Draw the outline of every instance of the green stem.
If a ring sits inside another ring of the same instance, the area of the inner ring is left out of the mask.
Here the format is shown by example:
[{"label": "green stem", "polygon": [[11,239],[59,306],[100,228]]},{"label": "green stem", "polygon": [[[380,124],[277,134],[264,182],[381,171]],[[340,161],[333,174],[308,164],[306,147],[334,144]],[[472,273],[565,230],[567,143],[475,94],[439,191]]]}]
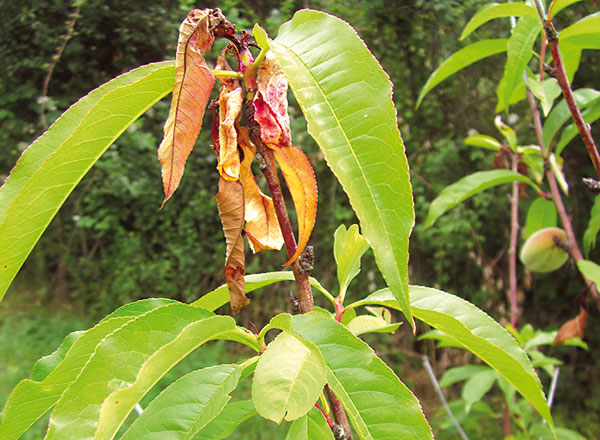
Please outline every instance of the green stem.
[{"label": "green stem", "polygon": [[240,73],[232,71],[215,70],[211,70],[211,73],[217,78],[226,78],[243,79],[243,75]]}]

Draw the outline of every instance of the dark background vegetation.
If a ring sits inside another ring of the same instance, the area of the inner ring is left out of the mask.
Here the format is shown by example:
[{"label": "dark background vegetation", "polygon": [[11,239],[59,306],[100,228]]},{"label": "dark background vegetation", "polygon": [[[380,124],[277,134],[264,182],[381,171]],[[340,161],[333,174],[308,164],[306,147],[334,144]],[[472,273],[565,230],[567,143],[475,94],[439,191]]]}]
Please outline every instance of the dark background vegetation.
[{"label": "dark background vegetation", "polygon": [[[39,112],[42,86],[56,53],[63,42],[75,7],[81,7],[74,31],[54,69],[47,94],[46,117],[50,123],[72,103],[102,83],[137,66],[174,57],[178,25],[190,9],[218,6],[239,29],[249,29],[259,21],[271,35],[301,7],[320,9],[343,18],[355,28],[392,78],[399,123],[410,163],[417,221],[411,240],[411,283],[438,287],[464,297],[504,323],[507,316],[505,293],[507,285],[506,255],[509,229],[508,186],[484,193],[443,216],[433,228],[424,231],[422,226],[429,204],[444,186],[473,171],[493,168],[492,156],[462,143],[471,129],[497,136],[493,123],[496,85],[502,73],[504,59],[501,55],[477,64],[436,88],[416,111],[413,105],[427,77],[442,61],[464,44],[456,40],[467,21],[486,0],[374,0],[320,1],[230,0],[214,3],[179,0],[79,0],[72,3],[60,0],[0,0],[0,182],[4,179],[25,147],[44,131]],[[189,302],[221,284],[225,247],[214,199],[217,183],[216,163],[205,129],[190,157],[180,189],[161,212],[162,189],[156,153],[170,101],[168,96],[128,129],[106,153],[73,192],[32,253],[0,307],[0,375],[0,402],[36,358],[51,351],[68,331],[84,328],[125,302],[151,296],[166,296]],[[600,364],[596,348],[600,343],[597,311],[592,309],[585,336],[591,351],[570,348],[550,348],[547,353],[564,361],[557,393],[555,415],[561,423],[593,438],[600,438]],[[316,170],[320,193],[317,222],[311,242],[317,256],[313,274],[332,290],[337,279],[332,255],[333,233],[341,223],[348,225],[357,222],[345,196],[306,131],[299,109],[292,110],[293,141],[307,152]],[[555,329],[577,313],[576,298],[583,286],[573,264],[551,275],[530,277],[521,266],[521,286],[522,324],[528,322],[540,329]],[[418,359],[410,356],[415,350],[429,355],[439,376],[445,369],[469,359],[459,350],[435,350],[430,343],[419,342],[404,330],[391,338],[369,338],[422,400],[430,417],[440,407]],[[565,169],[572,191],[566,202],[579,238],[586,226],[593,197],[582,189],[578,177],[594,174],[584,149],[576,141],[565,153]],[[287,284],[264,290],[240,319],[260,326],[276,312],[290,310]],[[353,284],[351,296],[361,297],[384,285],[370,253],[363,261],[363,272]],[[284,257],[279,252],[248,255],[248,274],[279,269]],[[597,87],[599,68],[596,53],[589,52],[576,78],[576,86]],[[535,141],[524,104],[510,110],[520,117],[515,124],[521,144]],[[509,27],[505,20],[484,25],[469,41],[508,35]],[[562,12],[561,26],[595,10],[591,1]],[[501,438],[500,426],[474,426],[473,438]],[[521,201],[522,219],[532,197]],[[223,357],[233,355],[219,345]]]}]

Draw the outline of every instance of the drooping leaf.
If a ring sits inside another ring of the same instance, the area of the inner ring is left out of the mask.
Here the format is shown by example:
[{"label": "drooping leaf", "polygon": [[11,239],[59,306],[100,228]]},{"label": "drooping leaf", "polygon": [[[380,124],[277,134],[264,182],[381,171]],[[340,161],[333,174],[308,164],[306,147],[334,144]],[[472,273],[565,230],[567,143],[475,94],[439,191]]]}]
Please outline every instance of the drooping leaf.
[{"label": "drooping leaf", "polygon": [[481,134],[477,134],[469,136],[464,140],[465,144],[479,147],[492,150],[493,151],[500,151],[501,145],[499,141],[493,137]]},{"label": "drooping leaf", "polygon": [[25,151],[0,190],[0,300],[40,236],[75,186],[104,152],[126,128],[150,107],[169,92],[173,76],[173,67],[171,61],[144,66],[122,75],[91,92],[72,106],[41,136]]},{"label": "drooping leaf", "polygon": [[313,351],[308,348],[293,335],[283,332],[272,341],[261,356],[256,368],[252,385],[252,399],[258,414],[279,424],[282,420],[293,421],[303,416],[313,407],[321,392],[326,381],[327,375],[325,362],[318,352]]},{"label": "drooping leaf", "polygon": [[579,2],[583,0],[556,0],[556,1],[553,6],[552,11],[552,17],[554,17],[561,11],[567,7]]},{"label": "drooping leaf", "polygon": [[519,20],[517,24],[513,29],[507,47],[507,58],[503,75],[504,86],[503,93],[498,95],[498,108],[507,109],[511,98],[518,85],[523,82],[523,73],[532,55],[533,46],[542,29],[542,24],[538,17],[534,15],[524,15]]},{"label": "drooping leaf", "polygon": [[332,432],[328,425],[326,420],[322,413],[314,406],[307,414],[296,420],[292,423],[286,436],[285,440],[335,440]]},{"label": "drooping leaf", "polygon": [[170,198],[177,188],[183,175],[185,163],[191,151],[201,129],[203,116],[215,82],[215,78],[206,64],[202,55],[211,48],[214,38],[211,20],[211,9],[194,9],[187,16],[179,28],[179,38],[177,43],[175,81],[173,88],[172,102],[168,118],[164,126],[164,137],[158,149],[158,156],[162,169],[162,177],[165,195],[164,203]]},{"label": "drooping leaf", "polygon": [[494,119],[494,123],[499,132],[501,133],[512,150],[515,151],[517,147],[517,137],[515,131],[508,125],[502,121],[501,115],[497,115]]},{"label": "drooping leaf", "polygon": [[289,147],[279,147],[274,150],[274,155],[276,160],[279,165],[293,200],[297,215],[298,221],[298,239],[297,250],[284,265],[288,265],[294,262],[300,255],[305,248],[310,238],[316,220],[318,193],[316,180],[313,169],[306,155],[297,147],[291,146]]},{"label": "drooping leaf", "polygon": [[207,425],[193,437],[193,440],[221,440],[230,436],[240,424],[257,414],[251,400],[245,400],[243,401],[229,402],[222,411]]},{"label": "drooping leaf", "polygon": [[549,160],[550,167],[554,175],[559,186],[566,196],[569,192],[569,186],[565,176],[562,170],[562,158],[558,158],[554,153],[550,153]]},{"label": "drooping leaf", "polygon": [[272,199],[261,192],[256,182],[251,169],[251,163],[256,151],[256,147],[250,142],[246,128],[242,127],[238,127],[238,142],[243,151],[244,155],[240,170],[240,178],[244,189],[245,215],[245,229],[251,247],[254,253],[264,249],[280,249],[283,244],[283,238],[274,207]]},{"label": "drooping leaf", "polygon": [[321,149],[328,164],[342,185],[361,223],[362,232],[374,251],[376,261],[386,281],[402,305],[403,312],[412,326],[407,284],[408,239],[414,223],[413,202],[404,147],[397,126],[396,113],[391,99],[392,87],[388,77],[362,41],[348,24],[334,17],[320,12],[305,10],[296,13],[291,21],[281,26],[277,39],[270,41],[270,46],[280,63],[307,121],[309,132]]},{"label": "drooping leaf", "polygon": [[240,176],[240,159],[238,151],[238,138],[237,134],[236,123],[239,119],[243,102],[243,91],[241,87],[237,87],[232,90],[228,90],[223,85],[219,98],[219,159],[217,168],[221,176],[225,179],[231,181],[237,181]]},{"label": "drooping leaf", "polygon": [[287,92],[288,84],[280,65],[273,53],[269,51],[261,65],[257,74],[257,91],[253,103],[255,111],[254,118],[260,127],[261,138],[266,144],[272,148],[284,146],[287,147],[292,145],[288,112]]},{"label": "drooping leaf", "polygon": [[585,256],[587,257],[591,249],[595,248],[596,239],[597,235],[600,230],[600,196],[595,196],[594,204],[591,210],[589,222],[587,227],[584,233],[583,239],[584,251]]},{"label": "drooping leaf", "polygon": [[191,372],[177,380],[160,393],[145,409],[121,438],[121,440],[144,440],[155,439],[186,440],[194,438],[204,427],[220,413],[231,398],[230,394],[236,387],[240,378],[242,366],[228,364],[209,367]]},{"label": "drooping leaf", "polygon": [[574,318],[564,323],[561,327],[557,333],[555,338],[553,344],[560,344],[570,339],[576,338],[583,339],[586,325],[587,319],[588,314],[585,308],[581,307],[578,315]]},{"label": "drooping leaf", "polygon": [[528,210],[525,227],[524,238],[526,240],[535,232],[541,229],[557,226],[557,213],[556,208],[553,202],[540,197],[533,201]]},{"label": "drooping leaf", "polygon": [[219,192],[216,197],[219,212],[227,245],[226,259],[224,273],[224,277],[229,289],[232,314],[236,315],[244,307],[251,301],[245,296],[244,282],[245,268],[244,242],[241,233],[244,222],[244,190],[240,181],[230,181],[221,177],[219,181]]},{"label": "drooping leaf", "polygon": [[547,117],[553,106],[554,100],[561,95],[561,90],[556,79],[554,78],[547,78],[542,81],[539,80],[538,77],[528,70],[528,85],[532,93],[540,102],[543,112],[544,117]]},{"label": "drooping leaf", "polygon": [[470,20],[465,27],[459,39],[462,40],[469,35],[479,27],[489,21],[497,18],[512,17],[519,17],[525,15],[530,15],[537,18],[537,13],[535,9],[523,3],[513,2],[515,3],[503,3],[501,4],[493,3],[483,6]]},{"label": "drooping leaf", "polygon": [[207,311],[179,303],[162,306],[131,320],[102,340],[74,383],[70,385],[62,395],[50,419],[47,440],[71,438],[112,438],[135,405],[156,382],[172,367],[196,348],[207,341],[220,338],[236,339],[237,332],[233,318],[225,316],[216,316]]},{"label": "drooping leaf", "polygon": [[597,285],[600,285],[600,265],[588,260],[582,260],[577,263],[578,268],[585,278],[589,279]]},{"label": "drooping leaf", "polygon": [[334,238],[334,256],[337,268],[337,275],[340,288],[340,293],[345,292],[350,283],[360,271],[360,261],[362,256],[369,248],[369,244],[362,235],[360,235],[358,225],[353,225],[347,229],[343,224],[335,231]]},{"label": "drooping leaf", "polygon": [[[2,411],[0,422],[0,438],[7,440],[18,438],[44,414],[54,406],[65,390],[74,382],[78,375],[103,339],[130,320],[162,305],[172,302],[172,300],[143,300],[122,307],[108,316],[98,324],[81,335],[68,347],[68,351],[62,357],[53,355],[50,364],[46,358],[44,368],[38,365],[34,366],[31,379],[22,380],[12,391]],[[66,347],[72,339],[68,336],[60,347]],[[44,362],[44,357],[37,363]]]},{"label": "drooping leaf", "polygon": [[424,227],[427,228],[433,225],[438,218],[447,211],[465,200],[487,189],[498,185],[517,181],[527,183],[537,188],[529,178],[511,170],[492,170],[473,173],[446,187],[442,191],[431,204],[427,216]]},{"label": "drooping leaf", "polygon": [[[545,147],[549,148],[550,147],[555,136],[563,125],[566,122],[571,119],[571,115],[565,100],[561,100],[553,109],[544,123],[542,135],[542,139]],[[593,89],[577,89],[573,93],[576,103],[582,109],[597,99],[600,99],[600,92]]]},{"label": "drooping leaf", "polygon": [[459,50],[441,64],[428,78],[419,95],[416,106],[418,107],[426,95],[435,87],[440,83],[455,73],[472,64],[480,60],[499,53],[505,52],[507,48],[508,39],[486,39],[474,43]]},{"label": "drooping leaf", "polygon": [[292,332],[313,343],[318,347],[328,367],[327,381],[342,403],[349,419],[361,439],[398,438],[420,440],[433,438],[430,428],[424,416],[418,400],[385,363],[379,359],[372,349],[342,325],[333,319],[317,312],[294,316],[291,320],[291,328]]},{"label": "drooping leaf", "polygon": [[[436,289],[411,285],[410,297],[415,317],[443,332],[473,353],[493,368],[519,391],[522,395],[540,414],[549,424],[553,426],[551,415],[538,378],[527,356],[512,336],[501,326],[484,312],[472,304],[454,295]],[[347,307],[351,307],[373,304],[394,308],[399,306],[388,289],[382,289]]]}]

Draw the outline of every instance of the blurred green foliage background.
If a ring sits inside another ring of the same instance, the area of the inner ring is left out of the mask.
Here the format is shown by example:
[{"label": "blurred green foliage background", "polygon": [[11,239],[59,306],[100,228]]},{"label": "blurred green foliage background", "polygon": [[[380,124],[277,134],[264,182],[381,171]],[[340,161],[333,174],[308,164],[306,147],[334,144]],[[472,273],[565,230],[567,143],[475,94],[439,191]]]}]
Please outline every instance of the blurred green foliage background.
[{"label": "blurred green foliage background", "polygon": [[[174,58],[179,23],[192,8],[219,7],[239,31],[259,22],[274,37],[280,24],[304,6],[329,12],[349,22],[361,36],[395,83],[394,98],[411,170],[417,220],[411,241],[410,282],[438,287],[468,299],[502,322],[506,322],[507,252],[509,227],[508,186],[481,194],[443,216],[433,228],[423,231],[422,224],[430,202],[445,186],[474,171],[492,168],[492,157],[462,143],[471,129],[494,136],[495,86],[502,73],[503,57],[494,57],[459,73],[434,90],[417,111],[413,105],[427,77],[441,62],[464,44],[456,40],[467,21],[486,0],[267,0],[245,1],[131,0],[5,0],[0,3],[0,183],[7,176],[22,151],[45,129],[40,115],[41,99],[45,99],[45,117],[50,124],[71,104],[103,82],[142,64]],[[128,129],[107,152],[73,192],[36,247],[0,307],[0,403],[37,357],[51,352],[68,331],[84,328],[125,302],[151,296],[163,296],[189,302],[221,284],[225,246],[214,200],[218,179],[207,130],[203,131],[187,164],[183,184],[161,211],[162,189],[156,151],[171,100],[168,96]],[[556,413],[561,423],[593,438],[600,438],[600,388],[599,329],[597,312],[592,310],[586,333],[591,352],[560,348],[551,353],[565,361],[556,397]],[[336,278],[333,257],[333,232],[342,223],[348,225],[357,222],[347,200],[308,133],[298,108],[291,109],[293,141],[306,151],[316,171],[320,194],[317,222],[311,241],[317,255],[313,275],[333,289]],[[576,298],[583,286],[573,266],[556,273],[533,277],[521,271],[522,323],[529,322],[537,328],[555,329],[577,313]],[[432,416],[439,405],[419,363],[406,354],[417,350],[429,354],[439,375],[446,368],[464,361],[464,354],[455,350],[433,350],[430,343],[417,342],[404,328],[394,339],[374,337],[385,358],[424,402],[427,413]],[[567,203],[577,235],[581,237],[588,220],[593,197],[579,185],[578,176],[594,174],[585,150],[575,142],[565,154],[565,170],[572,187]],[[287,284],[266,290],[240,318],[259,327],[276,312],[290,310]],[[352,284],[350,294],[358,298],[383,285],[370,252],[363,261],[363,274]],[[281,252],[248,255],[248,274],[279,269],[284,260]],[[586,53],[574,86],[597,86],[600,69],[596,53]],[[523,103],[512,109],[521,144],[535,141]],[[473,39],[505,37],[511,32],[508,21],[495,21],[478,30]],[[583,2],[560,14],[559,28],[595,10],[594,2]],[[46,99],[41,97],[44,80],[74,18],[75,28],[53,70]],[[475,424],[471,438],[487,438],[482,431],[491,428]],[[526,198],[521,203],[522,219],[530,202]],[[214,62],[220,43],[207,58]],[[234,354],[224,354],[225,361],[234,360]]]}]

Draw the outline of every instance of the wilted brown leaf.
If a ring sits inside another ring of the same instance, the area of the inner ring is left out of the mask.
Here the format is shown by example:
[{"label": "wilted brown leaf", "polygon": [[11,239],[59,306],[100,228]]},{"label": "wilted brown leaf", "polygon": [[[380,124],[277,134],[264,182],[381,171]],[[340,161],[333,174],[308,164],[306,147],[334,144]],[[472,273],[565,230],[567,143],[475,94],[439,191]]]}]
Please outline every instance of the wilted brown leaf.
[{"label": "wilted brown leaf", "polygon": [[235,124],[239,117],[242,108],[243,100],[243,92],[241,87],[237,87],[230,91],[223,85],[219,99],[219,116],[220,120],[219,131],[219,143],[220,147],[219,156],[219,160],[217,168],[222,177],[231,181],[235,181],[239,179],[240,173],[240,160],[237,145],[238,147],[237,133]]},{"label": "wilted brown leaf", "polygon": [[216,198],[227,246],[226,260],[224,273],[224,277],[229,289],[232,314],[237,314],[244,307],[251,301],[245,296],[245,280],[244,282],[245,268],[244,243],[241,234],[244,222],[244,190],[240,181],[230,181],[220,177],[219,184],[219,191]]},{"label": "wilted brown leaf", "polygon": [[272,52],[268,52],[257,74],[257,92],[253,102],[255,111],[254,118],[260,127],[261,137],[265,144],[272,148],[279,146],[291,146],[290,124],[288,113],[287,90],[288,86],[287,81],[280,66]]},{"label": "wilted brown leaf", "polygon": [[573,338],[578,338],[583,339],[587,318],[588,312],[581,306],[580,311],[578,316],[564,323],[559,330],[553,342],[553,345],[564,343],[566,341]]},{"label": "wilted brown leaf", "polygon": [[265,249],[280,249],[283,244],[283,238],[279,224],[276,215],[272,199],[261,192],[254,178],[251,168],[251,164],[256,152],[256,148],[250,141],[247,129],[244,127],[238,127],[238,142],[244,153],[244,158],[241,164],[240,175],[240,179],[244,187],[245,207],[245,221],[246,219],[245,231],[247,235],[252,249],[255,253]]},{"label": "wilted brown leaf", "polygon": [[170,198],[177,188],[183,175],[185,163],[191,151],[201,129],[203,116],[215,81],[214,77],[204,60],[203,54],[211,48],[214,39],[211,27],[211,15],[214,10],[208,9],[201,10],[195,9],[189,13],[180,26],[176,57],[176,69],[172,100],[169,115],[164,127],[164,137],[158,149],[158,156],[162,169],[162,177],[165,195],[164,203]]},{"label": "wilted brown leaf", "polygon": [[276,148],[274,151],[275,158],[279,165],[293,199],[298,219],[298,245],[295,254],[283,265],[288,265],[294,262],[302,252],[307,244],[314,226],[316,218],[318,194],[316,179],[310,162],[304,153],[297,147],[291,146],[287,147]]}]

